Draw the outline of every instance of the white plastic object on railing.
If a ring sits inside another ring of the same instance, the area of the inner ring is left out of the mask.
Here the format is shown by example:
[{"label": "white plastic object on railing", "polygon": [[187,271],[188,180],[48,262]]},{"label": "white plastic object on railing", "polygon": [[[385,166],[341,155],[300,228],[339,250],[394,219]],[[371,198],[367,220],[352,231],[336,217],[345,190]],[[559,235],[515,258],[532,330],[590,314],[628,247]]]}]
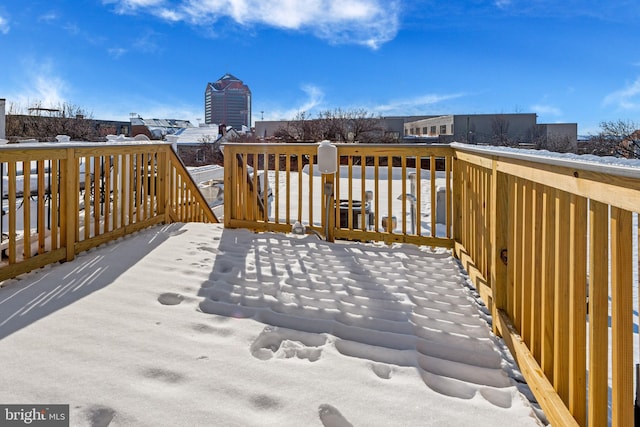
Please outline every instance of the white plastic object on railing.
[{"label": "white plastic object on railing", "polygon": [[338,163],[337,158],[337,147],[327,140],[322,140],[319,144],[317,151],[318,161],[318,168],[322,174],[332,174],[336,172]]}]

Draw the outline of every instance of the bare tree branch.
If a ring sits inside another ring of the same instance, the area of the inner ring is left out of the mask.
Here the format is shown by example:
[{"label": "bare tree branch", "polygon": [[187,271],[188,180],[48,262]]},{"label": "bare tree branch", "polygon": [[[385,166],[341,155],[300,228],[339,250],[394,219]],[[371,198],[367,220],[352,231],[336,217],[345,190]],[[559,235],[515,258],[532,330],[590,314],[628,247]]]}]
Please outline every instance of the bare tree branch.
[{"label": "bare tree branch", "polygon": [[584,148],[587,153],[598,155],[611,155],[619,157],[632,158],[640,158],[640,124],[634,122],[629,120],[617,120],[615,121],[604,121],[600,123],[601,132],[589,138]]},{"label": "bare tree branch", "polygon": [[387,135],[383,119],[363,109],[345,110],[339,109],[321,111],[315,119],[310,117],[306,112],[299,113],[294,120],[288,122],[274,133],[275,136],[286,141],[312,141],[329,140],[343,142],[358,142],[362,143],[383,142],[397,142]]}]

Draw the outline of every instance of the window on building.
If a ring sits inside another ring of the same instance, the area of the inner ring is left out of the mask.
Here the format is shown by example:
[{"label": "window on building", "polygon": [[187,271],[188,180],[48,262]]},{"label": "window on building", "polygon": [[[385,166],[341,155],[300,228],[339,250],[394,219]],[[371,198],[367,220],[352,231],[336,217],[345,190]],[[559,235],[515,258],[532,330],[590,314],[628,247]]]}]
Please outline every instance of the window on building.
[{"label": "window on building", "polygon": [[428,133],[428,127],[423,127],[422,129],[422,133],[425,135],[429,134]]},{"label": "window on building", "polygon": [[431,126],[430,133],[432,135],[436,135],[436,126]]},{"label": "window on building", "polygon": [[446,125],[440,125],[440,134],[446,134]]},{"label": "window on building", "polygon": [[196,152],[195,161],[203,163],[206,162],[206,154],[204,150],[201,149]]}]

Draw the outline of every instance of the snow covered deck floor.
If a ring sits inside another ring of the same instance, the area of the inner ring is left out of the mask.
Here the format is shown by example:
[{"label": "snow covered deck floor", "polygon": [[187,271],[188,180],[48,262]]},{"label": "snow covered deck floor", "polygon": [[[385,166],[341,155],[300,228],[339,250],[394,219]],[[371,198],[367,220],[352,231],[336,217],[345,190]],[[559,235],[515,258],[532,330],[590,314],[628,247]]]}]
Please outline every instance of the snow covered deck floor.
[{"label": "snow covered deck floor", "polygon": [[276,425],[280,426],[473,425],[540,425],[532,407],[521,391],[527,388],[513,379],[520,378],[502,344],[491,334],[486,315],[456,262],[449,253],[406,245],[393,247],[359,243],[326,243],[313,236],[301,237],[226,229],[219,225],[192,223],[155,227],[78,256],[73,262],[48,267],[8,282],[0,290],[0,400],[3,404],[69,403],[72,426]]}]

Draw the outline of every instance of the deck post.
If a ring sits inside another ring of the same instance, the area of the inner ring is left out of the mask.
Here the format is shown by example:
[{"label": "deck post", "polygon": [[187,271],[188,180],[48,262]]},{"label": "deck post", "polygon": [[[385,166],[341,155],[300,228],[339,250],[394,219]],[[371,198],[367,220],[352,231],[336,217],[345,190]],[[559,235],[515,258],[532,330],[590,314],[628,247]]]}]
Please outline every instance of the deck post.
[{"label": "deck post", "polygon": [[[336,215],[339,215],[339,207],[335,207],[334,188],[334,178],[335,174],[322,174],[325,181],[323,185],[323,190],[330,185],[332,190],[331,193],[323,194],[324,197],[328,197],[328,202],[325,207],[330,212],[326,212],[322,220],[323,225],[326,231],[326,240],[330,242],[335,242],[335,229]],[[326,220],[329,223],[324,224]]]},{"label": "deck post", "polygon": [[171,223],[170,211],[171,213],[170,204],[170,196],[171,192],[169,174],[171,173],[170,154],[169,150],[173,150],[172,146],[168,146],[164,151],[160,152],[158,160],[158,192],[157,197],[158,211],[159,215],[163,215],[165,223]]},{"label": "deck post", "polygon": [[[507,175],[497,171],[497,165],[498,161],[494,158],[492,164],[490,195],[489,205],[490,205],[489,217],[490,237],[490,273],[489,282],[492,292],[492,303],[490,306],[492,317],[496,320],[498,314],[498,310],[507,310],[507,274],[508,252],[507,248],[509,223],[508,216],[508,182]],[[498,334],[497,323],[495,320],[493,324],[493,332]]]},{"label": "deck post", "polygon": [[454,242],[462,242],[462,200],[461,202],[463,186],[462,174],[460,163],[455,154],[452,158],[452,167],[453,171],[452,175],[453,187],[453,204],[452,208],[453,214],[452,234]]},{"label": "deck post", "polygon": [[224,227],[231,227],[231,220],[235,218],[235,205],[237,185],[237,173],[236,169],[238,166],[234,163],[235,157],[235,153],[230,146],[227,150],[227,155],[224,156],[224,187],[225,191],[224,210]]},{"label": "deck post", "polygon": [[[77,162],[74,148],[68,148],[66,157],[63,161],[63,178],[60,182],[64,182],[64,204],[65,214],[61,216],[65,225],[65,231],[63,238],[65,239],[64,246],[66,246],[66,261],[72,261],[75,257],[76,232],[78,225],[78,204],[79,190],[78,186],[79,180]],[[85,182],[85,191],[90,191],[86,187],[89,183]]]}]

